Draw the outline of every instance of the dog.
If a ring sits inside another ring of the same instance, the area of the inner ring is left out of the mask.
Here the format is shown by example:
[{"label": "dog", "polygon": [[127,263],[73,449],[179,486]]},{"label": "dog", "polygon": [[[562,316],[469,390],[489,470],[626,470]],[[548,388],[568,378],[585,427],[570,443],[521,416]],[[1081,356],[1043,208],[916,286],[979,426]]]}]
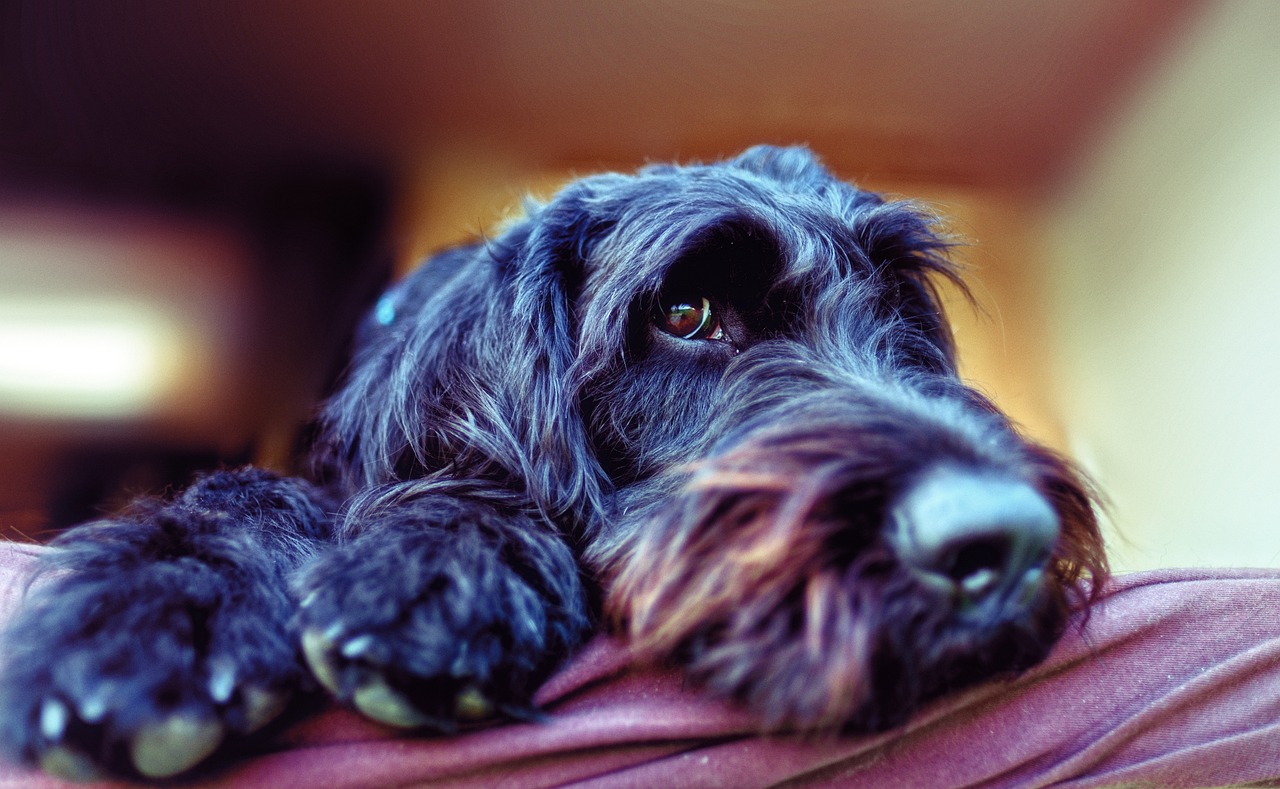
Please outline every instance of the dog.
[{"label": "dog", "polygon": [[752,708],[765,732],[837,733],[884,730],[944,693],[1027,668],[1040,660],[1107,573],[1091,485],[1067,460],[1025,438],[989,400],[961,380],[936,285],[958,277],[936,219],[913,203],[893,202],[835,179],[807,149],[761,146],[712,165],[650,165],[633,175],[601,174],[576,181],[489,240],[442,252],[386,292],[360,328],[346,380],[320,410],[308,478],[247,468],[209,473],[171,497],[147,499],[63,535],[5,638],[0,690],[0,742],[16,757],[72,779],[102,773],[159,778],[189,771],[229,739],[257,731],[316,683],[370,718],[392,726],[451,732],[465,722],[531,714],[532,691],[599,627],[627,638],[638,660],[680,665],[693,684]]}]

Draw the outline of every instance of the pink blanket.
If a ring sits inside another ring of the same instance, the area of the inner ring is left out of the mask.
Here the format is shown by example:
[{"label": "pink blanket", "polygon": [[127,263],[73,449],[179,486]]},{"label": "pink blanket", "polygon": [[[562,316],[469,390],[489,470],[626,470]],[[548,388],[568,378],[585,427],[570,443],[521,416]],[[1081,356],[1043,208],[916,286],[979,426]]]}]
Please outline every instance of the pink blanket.
[{"label": "pink blanket", "polygon": [[[1082,631],[1074,627],[1045,663],[1017,680],[990,684],[937,703],[900,729],[876,736],[809,741],[753,736],[750,715],[684,688],[678,673],[629,668],[624,646],[600,637],[540,691],[538,700],[550,714],[546,722],[498,726],[448,738],[406,736],[376,726],[345,710],[332,709],[288,728],[234,766],[192,786],[330,787],[465,786],[732,787],[787,786],[1006,787],[1142,785],[1164,787],[1204,787],[1251,783],[1280,787],[1280,571],[1184,570],[1136,574],[1116,579]],[[0,618],[16,605],[33,550],[0,544]],[[0,787],[53,787],[61,783],[13,765],[0,763]]]}]

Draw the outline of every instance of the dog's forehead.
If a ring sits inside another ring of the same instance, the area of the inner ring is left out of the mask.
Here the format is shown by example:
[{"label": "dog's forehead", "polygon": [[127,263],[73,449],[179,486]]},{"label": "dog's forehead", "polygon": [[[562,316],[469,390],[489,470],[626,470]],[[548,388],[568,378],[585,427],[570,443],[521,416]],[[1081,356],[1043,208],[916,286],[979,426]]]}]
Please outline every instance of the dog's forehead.
[{"label": "dog's forehead", "polygon": [[598,233],[589,247],[588,265],[598,277],[614,275],[640,279],[632,284],[657,286],[665,272],[686,253],[714,239],[725,243],[766,244],[778,253],[781,263],[827,258],[834,249],[858,253],[858,216],[867,206],[881,204],[879,197],[838,180],[822,169],[808,172],[804,178],[783,179],[752,171],[730,162],[707,165],[649,167],[633,176],[604,178],[589,184],[590,197],[585,203],[604,232]]},{"label": "dog's forehead", "polygon": [[627,178],[608,182],[599,193],[601,206],[621,222],[644,225],[656,215],[681,225],[719,216],[749,218],[765,224],[775,221],[793,223],[820,216],[827,222],[838,219],[859,202],[858,196],[867,194],[839,180],[823,169],[810,170],[805,176],[785,179],[752,171],[728,161],[713,164],[646,168]]}]

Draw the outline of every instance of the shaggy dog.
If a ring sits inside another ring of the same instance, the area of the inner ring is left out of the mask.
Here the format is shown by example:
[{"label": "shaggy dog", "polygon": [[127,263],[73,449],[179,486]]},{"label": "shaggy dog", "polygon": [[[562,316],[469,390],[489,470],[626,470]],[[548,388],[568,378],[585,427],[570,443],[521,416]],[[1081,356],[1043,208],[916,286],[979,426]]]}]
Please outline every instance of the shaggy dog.
[{"label": "shaggy dog", "polygon": [[6,638],[0,690],[0,740],[20,758],[73,778],[101,770],[156,777],[180,773],[207,757],[225,738],[261,728],[314,680],[368,716],[391,725],[453,731],[461,721],[530,713],[530,694],[601,623],[626,635],[639,659],[677,663],[697,685],[753,707],[764,731],[869,731],[896,725],[929,698],[1040,661],[1085,595],[1077,581],[1106,573],[1089,490],[1067,463],[1023,438],[988,400],[961,382],[934,285],[954,273],[929,215],[837,181],[806,150],[758,147],[717,165],[649,167],[632,176],[609,174],[580,179],[493,240],[442,253],[385,294],[362,328],[346,382],[321,411],[311,482],[250,468],[209,474],[168,500],[151,499],[65,534]]}]

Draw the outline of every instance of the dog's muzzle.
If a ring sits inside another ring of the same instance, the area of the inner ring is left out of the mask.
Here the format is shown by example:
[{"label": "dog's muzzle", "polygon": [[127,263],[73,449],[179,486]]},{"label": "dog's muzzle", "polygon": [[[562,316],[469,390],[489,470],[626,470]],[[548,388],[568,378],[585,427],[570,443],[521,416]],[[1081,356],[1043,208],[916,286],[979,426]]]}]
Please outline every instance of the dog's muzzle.
[{"label": "dog's muzzle", "polygon": [[601,574],[612,581],[605,604],[607,615],[626,632],[637,655],[654,661],[676,658],[694,681],[762,710],[765,728],[879,730],[897,723],[926,700],[1007,672],[1023,670],[1045,657],[1075,606],[1074,580],[1099,564],[1086,555],[1075,565],[1082,530],[1089,528],[1088,498],[1067,467],[1020,436],[999,414],[941,384],[933,390],[859,380],[804,390],[802,375],[783,376],[776,366],[763,365],[732,384],[711,432],[720,438],[703,459],[678,469],[652,500],[634,499],[632,539]]}]

